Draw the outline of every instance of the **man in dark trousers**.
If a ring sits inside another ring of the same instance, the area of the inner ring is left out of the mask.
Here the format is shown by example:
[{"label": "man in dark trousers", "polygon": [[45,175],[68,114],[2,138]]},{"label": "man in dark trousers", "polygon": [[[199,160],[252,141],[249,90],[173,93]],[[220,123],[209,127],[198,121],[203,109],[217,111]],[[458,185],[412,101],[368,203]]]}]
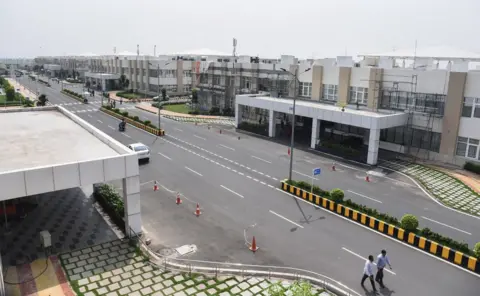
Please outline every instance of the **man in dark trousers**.
[{"label": "man in dark trousers", "polygon": [[374,263],[373,265],[374,258],[372,255],[368,255],[368,260],[366,260],[363,272],[363,276],[361,282],[361,286],[365,289],[364,282],[368,277],[370,281],[374,292],[376,293],[377,292],[373,276],[373,269]]},{"label": "man in dark trousers", "polygon": [[381,252],[382,253],[377,256],[377,272],[375,278],[375,282],[376,280],[379,284],[381,288],[384,288],[383,279],[384,275],[383,271],[387,264],[388,264],[389,268],[392,269],[389,258],[388,258],[386,250],[382,250]]}]

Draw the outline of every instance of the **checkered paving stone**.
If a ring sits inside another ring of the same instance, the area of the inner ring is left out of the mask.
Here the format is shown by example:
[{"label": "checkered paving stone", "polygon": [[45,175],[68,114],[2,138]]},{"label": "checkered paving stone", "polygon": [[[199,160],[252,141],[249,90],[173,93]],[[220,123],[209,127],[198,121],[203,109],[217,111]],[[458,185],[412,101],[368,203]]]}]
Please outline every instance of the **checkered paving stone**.
[{"label": "checkered paving stone", "polygon": [[[33,210],[29,211],[24,219],[9,221],[10,231],[7,235],[2,226],[0,230],[0,243],[3,266],[14,266],[29,263],[39,258],[45,258],[43,249],[40,245],[39,232],[45,230],[51,232],[52,254],[56,254],[98,244],[118,238],[95,209],[93,205],[94,199],[86,196],[80,188],[74,188],[28,197],[28,200],[37,205]],[[85,261],[85,265],[90,264]]]},{"label": "checkered paving stone", "polygon": [[446,205],[459,210],[480,216],[480,196],[471,190],[465,185],[456,179],[446,174],[424,166],[407,162],[405,161],[398,160],[394,161],[385,161],[381,162],[381,165],[404,173],[421,181],[426,189],[431,193],[439,200]]},{"label": "checkered paving stone", "polygon": [[[223,276],[214,278],[196,274],[191,276],[185,273],[176,273],[163,270],[147,261],[127,240],[116,240],[60,255],[62,264],[73,289],[86,295],[109,295],[113,296],[126,295],[138,296],[155,295],[187,296],[194,295],[204,296],[215,295],[268,295],[268,289],[272,282],[278,282],[274,280],[269,280],[264,278]],[[330,294],[314,287],[313,295],[329,296]],[[286,281],[281,281],[282,285],[287,286],[292,283]],[[125,253],[125,258],[119,258],[118,253]],[[95,266],[103,266],[102,269],[95,270]],[[95,262],[90,267],[88,262]]]}]

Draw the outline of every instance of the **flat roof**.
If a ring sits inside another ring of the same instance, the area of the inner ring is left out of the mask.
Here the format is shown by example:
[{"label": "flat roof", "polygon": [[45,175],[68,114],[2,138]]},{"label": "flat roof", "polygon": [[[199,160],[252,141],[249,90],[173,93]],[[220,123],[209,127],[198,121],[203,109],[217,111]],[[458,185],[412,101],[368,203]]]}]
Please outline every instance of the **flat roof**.
[{"label": "flat roof", "polygon": [[33,111],[23,112],[20,108],[19,112],[12,112],[0,113],[0,173],[8,171],[27,169],[44,166],[52,166],[67,163],[72,163],[108,157],[118,156],[121,154],[113,149],[87,130],[66,116],[62,112],[51,110]]}]

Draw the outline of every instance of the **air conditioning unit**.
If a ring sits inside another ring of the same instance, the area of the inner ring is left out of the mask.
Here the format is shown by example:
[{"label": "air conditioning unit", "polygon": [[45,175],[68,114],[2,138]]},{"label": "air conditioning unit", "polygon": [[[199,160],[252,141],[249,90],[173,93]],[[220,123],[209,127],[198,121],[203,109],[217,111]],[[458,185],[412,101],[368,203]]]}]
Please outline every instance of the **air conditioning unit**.
[{"label": "air conditioning unit", "polygon": [[51,247],[51,234],[46,230],[39,232],[40,236],[41,245],[45,248]]}]

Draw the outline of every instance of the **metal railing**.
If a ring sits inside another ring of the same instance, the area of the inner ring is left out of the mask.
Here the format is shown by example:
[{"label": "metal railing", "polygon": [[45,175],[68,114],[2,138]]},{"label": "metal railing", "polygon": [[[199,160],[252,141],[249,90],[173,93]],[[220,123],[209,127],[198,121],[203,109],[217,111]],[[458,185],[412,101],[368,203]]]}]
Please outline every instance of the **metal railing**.
[{"label": "metal railing", "polygon": [[234,276],[251,277],[255,276],[259,277],[284,279],[293,281],[300,280],[305,280],[318,287],[340,296],[359,296],[361,295],[340,282],[329,277],[318,273],[302,269],[289,267],[273,266],[221,262],[176,258],[169,257],[161,255],[154,251],[149,246],[150,242],[145,239],[142,234],[139,235],[130,228],[130,240],[135,242],[148,253],[151,263],[167,271],[183,272],[191,274],[200,273],[205,275],[217,277],[222,276]]},{"label": "metal railing", "polygon": [[5,296],[6,294],[5,290],[5,286],[3,274],[3,267],[1,255],[0,253],[0,296]]}]

